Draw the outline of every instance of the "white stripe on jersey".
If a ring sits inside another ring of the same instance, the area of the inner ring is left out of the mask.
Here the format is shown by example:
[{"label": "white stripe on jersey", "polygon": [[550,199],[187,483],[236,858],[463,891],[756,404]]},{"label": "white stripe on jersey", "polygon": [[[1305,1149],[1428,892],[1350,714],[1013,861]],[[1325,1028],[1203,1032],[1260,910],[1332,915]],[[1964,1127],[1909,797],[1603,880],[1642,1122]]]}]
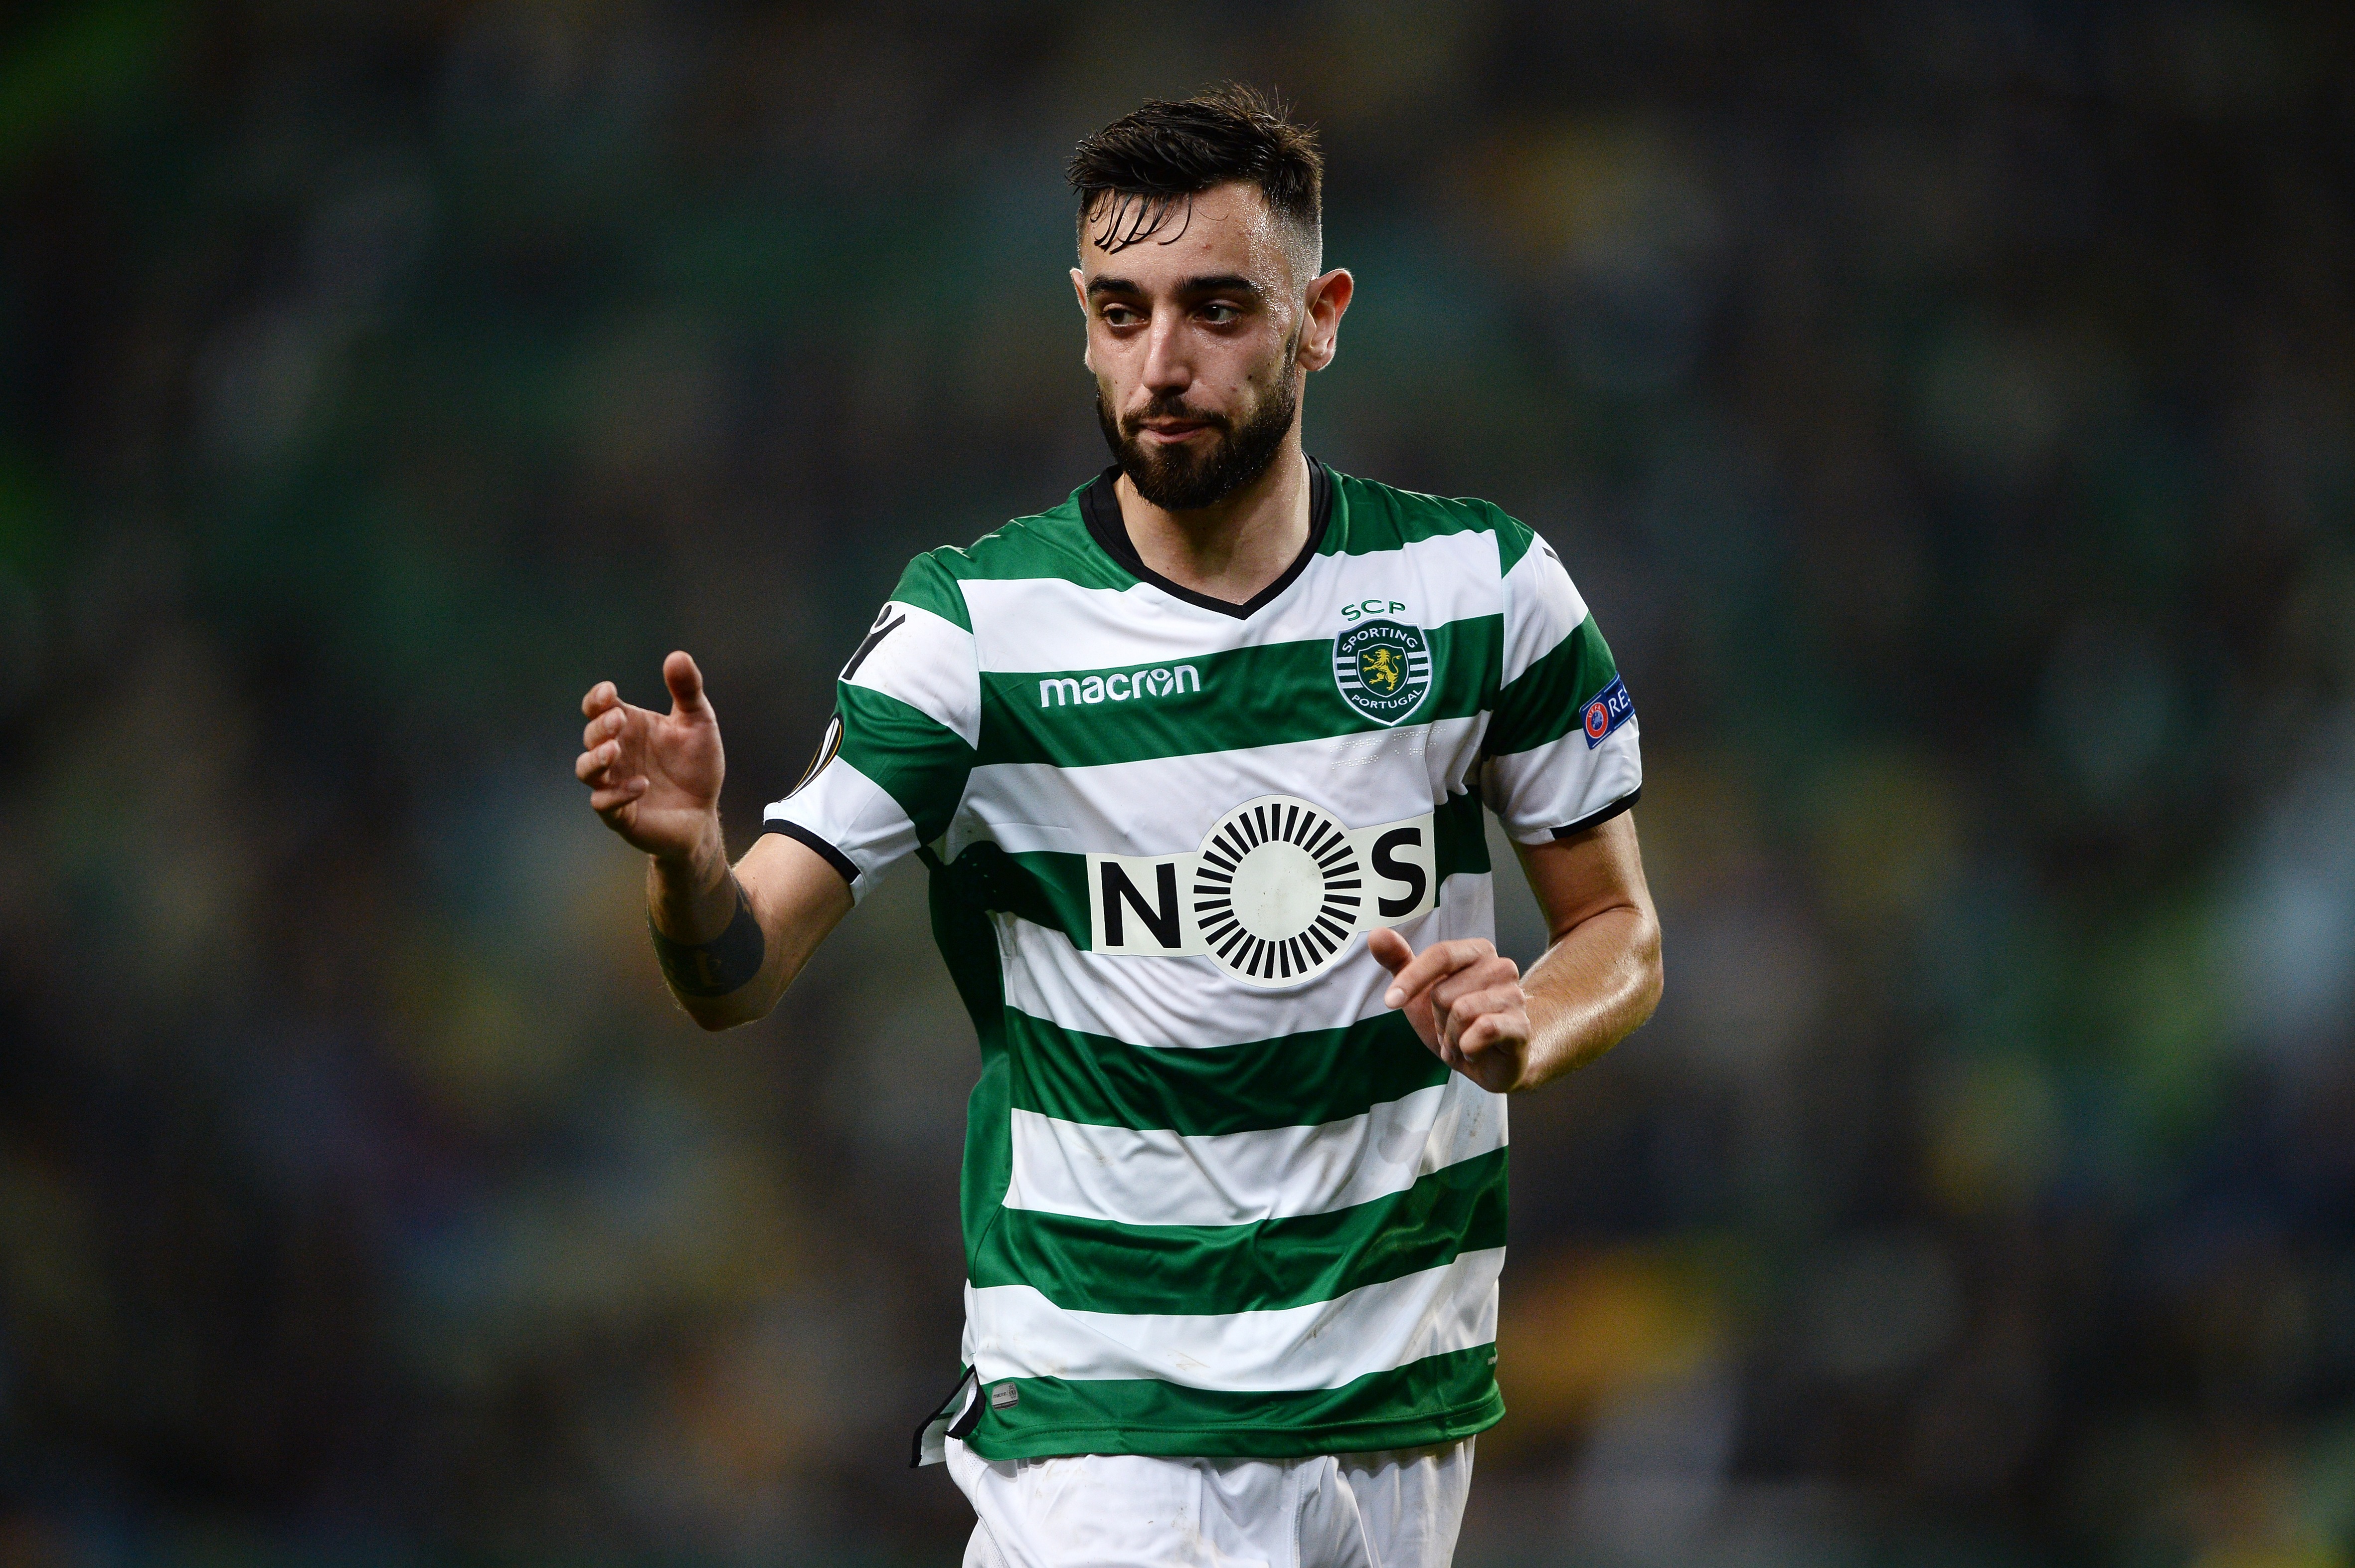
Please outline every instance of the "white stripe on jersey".
[{"label": "white stripe on jersey", "polygon": [[1167,1130],[1144,1131],[1070,1122],[1019,1109],[1012,1111],[1012,1173],[1004,1206],[1136,1225],[1226,1226],[1332,1211],[1403,1191],[1426,1174],[1505,1147],[1507,1129],[1504,1099],[1453,1073],[1447,1082],[1369,1108],[1361,1115],[1320,1125],[1191,1136]]},{"label": "white stripe on jersey", "polygon": [[769,806],[763,820],[772,825],[783,820],[807,826],[848,859],[860,873],[850,886],[855,901],[863,900],[880,874],[917,848],[915,826],[890,794],[837,754],[794,795]]},{"label": "white stripe on jersey", "polygon": [[1008,851],[1062,850],[1148,855],[1192,852],[1225,812],[1263,795],[1283,794],[1308,800],[1353,828],[1421,815],[1446,798],[1450,781],[1466,778],[1476,763],[1489,716],[1483,714],[1401,729],[1134,762],[1065,768],[1044,763],[994,763],[975,768],[944,848],[952,859],[975,837],[990,837]]},{"label": "white stripe on jersey", "polygon": [[1333,1388],[1417,1360],[1494,1342],[1502,1247],[1463,1253],[1447,1264],[1362,1287],[1330,1300],[1293,1307],[1224,1315],[1132,1315],[1064,1310],[1030,1285],[966,1286],[967,1360],[985,1384],[1007,1377],[1158,1380],[1193,1388],[1242,1392],[1280,1392]]},{"label": "white stripe on jersey", "polygon": [[[1508,684],[1556,646],[1587,618],[1588,609],[1562,565],[1541,539],[1534,540],[1503,580],[1506,636],[1501,679]],[[1569,700],[1577,701],[1592,698],[1593,693],[1575,693]]]},{"label": "white stripe on jersey", "polygon": [[1365,555],[1317,555],[1276,601],[1245,619],[1183,602],[1146,583],[1122,590],[1089,588],[1060,579],[966,580],[962,584],[984,667],[994,672],[1068,671],[1162,663],[1247,645],[1330,640],[1347,625],[1343,606],[1380,603],[1359,618],[1395,620],[1428,630],[1453,621],[1498,613],[1496,540],[1488,531],[1467,529]]},{"label": "white stripe on jersey", "polygon": [[893,628],[875,642],[848,677],[848,684],[871,688],[913,706],[973,746],[979,742],[980,699],[973,634],[929,610],[899,601],[889,601],[876,624],[879,627],[890,618]]},{"label": "white stripe on jersey", "polygon": [[1631,716],[1590,754],[1585,732],[1575,725],[1561,739],[1529,751],[1489,758],[1482,767],[1481,788],[1484,800],[1510,803],[1498,817],[1509,837],[1521,843],[1550,842],[1554,829],[1576,823],[1632,794],[1641,783],[1638,722]]}]

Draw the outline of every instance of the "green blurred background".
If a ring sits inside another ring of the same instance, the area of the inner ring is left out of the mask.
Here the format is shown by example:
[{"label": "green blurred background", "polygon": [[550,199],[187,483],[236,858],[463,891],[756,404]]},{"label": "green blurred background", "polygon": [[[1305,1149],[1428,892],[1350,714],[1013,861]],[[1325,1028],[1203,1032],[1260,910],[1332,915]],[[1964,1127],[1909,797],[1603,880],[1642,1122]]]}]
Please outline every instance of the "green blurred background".
[{"label": "green blurred background", "polygon": [[1350,472],[1500,502],[1557,544],[1609,634],[1646,721],[1645,846],[1667,928],[1668,996],[1656,1021],[1598,1068],[1518,1104],[1502,1374],[1513,1413],[1483,1441],[1464,1563],[2347,1565],[2355,1548],[2355,58],[2342,7],[2179,3],[1062,5],[33,2],[0,16],[0,1563],[951,1563],[970,1516],[941,1472],[901,1469],[908,1428],[954,1372],[960,1272],[954,1195],[972,1037],[930,946],[912,869],[866,903],[772,1021],[712,1040],[668,1006],[645,944],[637,862],[593,820],[571,775],[581,691],[602,677],[651,701],[669,647],[701,657],[730,744],[726,816],[740,847],[815,742],[837,667],[908,555],[1052,503],[1103,464],[1067,283],[1071,143],[1140,100],[1234,76],[1283,89],[1326,138],[1329,257],[1359,279],[1339,358],[1308,392],[1310,449]]}]

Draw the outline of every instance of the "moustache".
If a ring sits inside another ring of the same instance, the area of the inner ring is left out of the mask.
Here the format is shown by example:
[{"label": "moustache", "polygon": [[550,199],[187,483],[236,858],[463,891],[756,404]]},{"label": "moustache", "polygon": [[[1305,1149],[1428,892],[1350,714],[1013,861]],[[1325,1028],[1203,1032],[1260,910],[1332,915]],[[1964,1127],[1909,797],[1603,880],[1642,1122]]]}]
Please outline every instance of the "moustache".
[{"label": "moustache", "polygon": [[1156,399],[1140,411],[1122,416],[1120,422],[1124,435],[1134,438],[1142,428],[1145,421],[1154,419],[1198,422],[1222,433],[1231,433],[1231,423],[1225,416],[1206,411],[1197,410],[1179,399]]}]

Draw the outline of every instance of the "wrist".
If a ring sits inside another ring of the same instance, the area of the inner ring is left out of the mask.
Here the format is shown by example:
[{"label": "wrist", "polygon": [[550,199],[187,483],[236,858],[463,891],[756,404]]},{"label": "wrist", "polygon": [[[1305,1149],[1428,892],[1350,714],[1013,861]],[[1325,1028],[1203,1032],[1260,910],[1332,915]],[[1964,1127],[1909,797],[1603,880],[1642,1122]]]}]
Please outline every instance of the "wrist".
[{"label": "wrist", "polygon": [[715,812],[688,849],[674,854],[652,853],[648,859],[647,885],[649,912],[658,930],[676,940],[693,942],[714,935],[730,923],[737,895],[725,852],[724,841]]},{"label": "wrist", "polygon": [[663,973],[673,992],[682,999],[713,1000],[734,994],[757,977],[765,959],[765,936],[741,885],[730,880],[733,916],[720,932],[706,941],[688,943],[667,937],[657,922],[649,916],[649,933]]},{"label": "wrist", "polygon": [[691,896],[709,894],[726,881],[730,871],[720,824],[716,807],[709,811],[693,842],[681,851],[654,853],[650,857],[658,878],[668,887]]}]

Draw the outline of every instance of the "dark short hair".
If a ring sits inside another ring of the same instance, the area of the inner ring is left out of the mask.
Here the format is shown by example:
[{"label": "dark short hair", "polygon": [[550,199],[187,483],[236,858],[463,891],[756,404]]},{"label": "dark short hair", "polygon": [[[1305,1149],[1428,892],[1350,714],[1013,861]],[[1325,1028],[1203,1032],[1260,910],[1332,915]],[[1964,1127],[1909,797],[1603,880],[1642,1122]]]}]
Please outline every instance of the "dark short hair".
[{"label": "dark short hair", "polygon": [[1322,160],[1313,130],[1293,122],[1281,100],[1249,86],[1230,82],[1178,101],[1153,100],[1079,142],[1068,166],[1069,182],[1078,195],[1080,224],[1103,249],[1114,251],[1159,233],[1180,210],[1190,217],[1192,197],[1221,184],[1243,181],[1260,189],[1273,217],[1312,240],[1321,230]]}]

